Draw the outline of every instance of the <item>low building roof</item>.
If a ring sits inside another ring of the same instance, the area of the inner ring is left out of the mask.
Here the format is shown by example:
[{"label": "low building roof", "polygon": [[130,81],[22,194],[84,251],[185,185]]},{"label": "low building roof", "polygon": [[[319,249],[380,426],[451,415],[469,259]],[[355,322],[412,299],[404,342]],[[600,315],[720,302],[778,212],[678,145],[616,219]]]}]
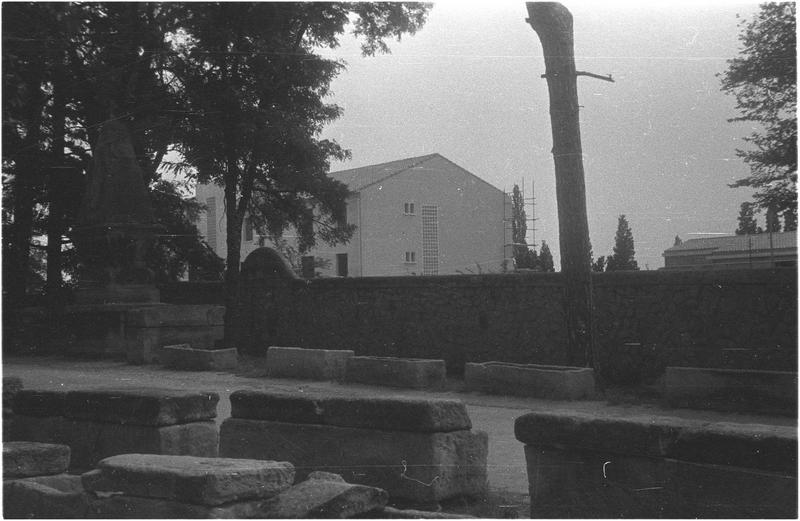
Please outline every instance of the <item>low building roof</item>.
[{"label": "low building roof", "polygon": [[692,253],[696,253],[700,250],[710,250],[716,252],[740,252],[778,249],[797,248],[797,231],[779,232],[746,235],[737,235],[707,238],[689,239],[664,251],[664,255],[676,255]]}]

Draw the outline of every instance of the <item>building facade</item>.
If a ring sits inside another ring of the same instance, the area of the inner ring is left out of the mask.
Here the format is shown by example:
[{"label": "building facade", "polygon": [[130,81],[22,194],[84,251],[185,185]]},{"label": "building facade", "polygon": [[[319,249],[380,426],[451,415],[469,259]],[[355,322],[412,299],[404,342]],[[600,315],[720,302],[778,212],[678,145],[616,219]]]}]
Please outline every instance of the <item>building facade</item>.
[{"label": "building facade", "polygon": [[[504,239],[504,215],[510,203],[502,191],[438,154],[432,154],[332,173],[331,177],[346,184],[352,193],[347,200],[347,222],[357,227],[349,243],[332,247],[322,244],[305,255],[325,260],[317,270],[323,276],[397,276],[500,272],[506,260],[510,263],[511,252]],[[226,254],[224,206],[221,187],[210,185],[198,185],[197,200],[208,207],[197,226],[215,252],[224,258]],[[258,235],[245,228],[242,239],[242,259],[260,245]],[[293,238],[290,231],[285,237],[291,244]]]},{"label": "building facade", "polygon": [[742,235],[691,239],[670,248],[664,251],[665,269],[670,270],[703,269],[766,269],[778,267],[797,267],[797,231]]}]

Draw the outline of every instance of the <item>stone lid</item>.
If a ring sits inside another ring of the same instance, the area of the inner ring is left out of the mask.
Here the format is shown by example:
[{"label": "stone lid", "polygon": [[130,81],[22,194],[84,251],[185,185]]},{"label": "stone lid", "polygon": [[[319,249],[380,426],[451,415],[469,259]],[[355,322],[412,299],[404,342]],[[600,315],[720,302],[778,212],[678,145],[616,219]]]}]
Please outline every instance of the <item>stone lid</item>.
[{"label": "stone lid", "polygon": [[527,445],[539,445],[564,449],[580,449],[626,455],[676,459],[696,463],[726,465],[797,474],[797,432],[795,427],[753,424],[715,423],[664,416],[604,417],[587,413],[567,412],[554,413],[534,412],[518,417],[515,422],[515,437]]},{"label": "stone lid", "polygon": [[15,414],[40,417],[45,416],[62,416],[64,412],[66,391],[56,391],[29,389],[23,389],[16,394],[13,405],[13,410]]},{"label": "stone lid", "polygon": [[363,398],[359,397],[331,397],[304,392],[300,393],[257,391],[237,391],[231,394],[232,418],[275,421],[293,423],[322,424],[334,426],[382,430],[421,432],[446,432],[471,429],[471,422],[464,404],[460,400],[444,399],[425,399],[402,397]]},{"label": "stone lid", "polygon": [[3,478],[17,478],[58,474],[66,472],[70,461],[70,448],[65,445],[41,443],[24,441],[3,442]]},{"label": "stone lid", "polygon": [[271,497],[290,487],[294,480],[295,469],[291,463],[259,460],[144,454],[123,454],[101,460],[97,465],[97,469],[83,475],[83,483],[86,490],[97,492],[120,492],[126,495],[150,498],[157,498],[210,506],[219,505],[233,501]]},{"label": "stone lid", "polygon": [[106,423],[127,424],[150,426],[165,426],[214,419],[219,398],[218,393],[149,388],[113,388],[71,391],[66,394],[63,415],[68,418],[87,420]]}]

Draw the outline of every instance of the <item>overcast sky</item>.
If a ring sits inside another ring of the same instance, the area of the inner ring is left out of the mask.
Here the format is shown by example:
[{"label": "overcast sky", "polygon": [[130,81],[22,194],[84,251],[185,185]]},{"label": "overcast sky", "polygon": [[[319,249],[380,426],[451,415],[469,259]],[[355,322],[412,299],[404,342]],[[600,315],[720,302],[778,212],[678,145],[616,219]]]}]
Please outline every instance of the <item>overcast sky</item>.
[{"label": "overcast sky", "polygon": [[[590,236],[595,257],[611,253],[619,214],[625,214],[632,228],[639,267],[655,269],[663,266],[662,251],[672,245],[676,234],[685,240],[703,233],[733,233],[740,203],[751,198],[747,190],[726,186],[750,172],[734,153],[751,126],[726,122],[736,115],[734,99],[720,92],[717,76],[738,52],[738,14],[749,20],[758,9],[755,3],[709,2],[647,4],[563,2],[574,16],[576,69],[615,77],[615,84],[586,77],[578,77]],[[436,3],[422,31],[391,44],[392,54],[362,59],[356,42],[349,38],[332,54],[345,60],[349,68],[334,81],[331,100],[345,109],[343,117],[329,126],[324,134],[352,151],[352,161],[331,167],[338,170],[437,152],[506,192],[524,180],[528,197],[535,181],[536,243],[545,239],[559,262],[558,231],[552,145],[542,49],[537,35],[525,21],[527,14],[524,2]]]}]

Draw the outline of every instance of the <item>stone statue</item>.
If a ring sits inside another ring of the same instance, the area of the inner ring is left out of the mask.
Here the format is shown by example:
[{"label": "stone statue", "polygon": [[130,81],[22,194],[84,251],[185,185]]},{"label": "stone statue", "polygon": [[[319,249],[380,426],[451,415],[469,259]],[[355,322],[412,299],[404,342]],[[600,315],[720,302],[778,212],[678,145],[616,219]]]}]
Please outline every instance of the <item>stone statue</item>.
[{"label": "stone statue", "polygon": [[153,274],[145,265],[145,256],[155,239],[155,232],[159,227],[155,221],[153,209],[141,169],[137,163],[131,139],[125,124],[119,121],[104,123],[93,151],[93,162],[77,225],[72,235],[80,262],[78,300],[88,303],[133,302],[158,301],[158,292],[152,284]]}]

